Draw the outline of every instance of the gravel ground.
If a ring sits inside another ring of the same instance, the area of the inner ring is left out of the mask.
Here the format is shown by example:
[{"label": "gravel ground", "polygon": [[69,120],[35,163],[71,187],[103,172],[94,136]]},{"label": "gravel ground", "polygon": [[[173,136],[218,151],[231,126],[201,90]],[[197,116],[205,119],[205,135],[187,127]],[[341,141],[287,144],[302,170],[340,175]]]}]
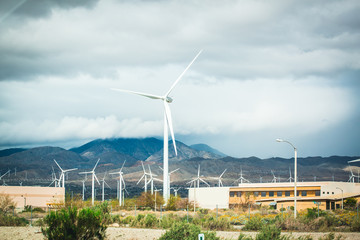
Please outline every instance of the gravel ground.
[{"label": "gravel ground", "polygon": [[[158,239],[166,230],[152,229],[124,228],[120,227],[109,227],[107,230],[107,239],[112,240],[118,239],[131,240],[151,240]],[[0,227],[0,240],[40,240],[44,239],[39,227]],[[221,239],[230,239],[237,240],[240,233],[239,231],[233,232],[218,231],[217,234]],[[336,233],[336,235],[342,235],[343,239],[350,240],[360,240],[360,233],[347,233]],[[328,233],[281,233],[284,234],[290,234],[295,237],[310,235],[315,239],[317,239],[321,236],[323,236]],[[258,233],[254,232],[243,232],[244,234],[249,235],[253,237]]]}]

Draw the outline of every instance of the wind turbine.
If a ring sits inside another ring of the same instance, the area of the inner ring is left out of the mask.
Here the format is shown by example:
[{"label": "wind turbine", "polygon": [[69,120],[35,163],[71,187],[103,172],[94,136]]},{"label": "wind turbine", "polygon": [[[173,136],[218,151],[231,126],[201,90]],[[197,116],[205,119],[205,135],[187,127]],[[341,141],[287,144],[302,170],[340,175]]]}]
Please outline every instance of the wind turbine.
[{"label": "wind turbine", "polygon": [[151,193],[153,196],[154,192],[154,180],[161,181],[162,181],[162,180],[152,177],[154,176],[158,176],[154,174],[152,174],[151,169],[149,164],[148,166],[149,170],[149,174],[150,178],[148,182],[148,185],[150,182],[151,186],[150,184],[151,188]]},{"label": "wind turbine", "polygon": [[[181,168],[178,168],[174,170],[170,172],[169,171],[168,177],[168,181],[169,191],[168,196],[170,196],[171,182],[171,174],[179,170]],[[164,169],[159,166],[159,167],[162,171]]]},{"label": "wind turbine", "polygon": [[350,182],[354,183],[355,181],[355,177],[356,177],[353,173],[351,166],[349,164],[349,166],[351,173],[350,177],[349,178],[348,182]]},{"label": "wind turbine", "polygon": [[101,178],[102,186],[102,203],[104,201],[104,197],[105,185],[107,185],[111,190],[111,188],[105,180],[106,174],[107,174],[105,171],[105,173],[102,179]]},{"label": "wind turbine", "polygon": [[[119,171],[120,172],[109,173],[112,174],[119,174],[118,192],[119,200],[119,206],[120,206],[124,203],[124,199],[122,198],[123,196],[122,194],[123,190],[125,190],[125,182],[123,178],[123,174],[122,170],[125,164],[126,160],[125,160],[122,166]],[[124,189],[122,187],[122,183],[124,185]]]},{"label": "wind turbine", "polygon": [[92,170],[93,171],[86,172],[82,172],[78,174],[88,174],[88,173],[92,174],[92,205],[94,205],[94,193],[95,195],[94,186],[94,182],[95,178],[96,180],[100,186],[100,183],[97,177],[96,178],[95,170],[100,160],[100,158],[99,158],[94,167]]},{"label": "wind turbine", "polygon": [[271,172],[273,176],[273,178],[271,182],[274,183],[278,182],[278,179],[275,175],[272,169]]},{"label": "wind turbine", "polygon": [[62,187],[65,188],[65,173],[68,173],[66,172],[77,170],[77,168],[70,169],[64,170],[60,167],[60,165],[56,162],[55,158],[54,161],[60,169],[61,170],[61,174],[59,180],[60,182],[62,178]]},{"label": "wind turbine", "polygon": [[223,187],[223,185],[222,180],[221,180],[223,175],[227,170],[226,168],[219,177],[217,177],[213,178],[218,180],[218,187]]},{"label": "wind turbine", "polygon": [[143,178],[144,178],[144,190],[146,194],[147,191],[147,186],[148,182],[147,179],[147,175],[149,175],[145,170],[143,163],[144,162],[141,162],[144,174],[143,172],[143,174],[137,183],[138,184],[140,183]]},{"label": "wind turbine", "polygon": [[249,183],[251,182],[243,177],[242,169],[241,167],[240,176],[237,180],[233,181],[235,182],[240,180],[240,184],[243,184],[245,182]]},{"label": "wind turbine", "polygon": [[87,175],[85,173],[85,177],[84,180],[80,181],[82,182],[83,189],[82,187],[82,198],[84,202],[85,199],[85,189],[86,191],[85,183],[87,179]]},{"label": "wind turbine", "polygon": [[174,196],[177,197],[177,193],[181,188],[182,187],[176,188],[173,187],[172,189],[174,190]]},{"label": "wind turbine", "polygon": [[198,166],[198,172],[197,177],[192,180],[186,183],[189,184],[193,184],[194,182],[194,187],[195,187],[199,188],[200,186],[200,181],[201,181],[207,185],[209,187],[211,186],[205,181],[201,178],[200,177],[200,163]]},{"label": "wind turbine", "polygon": [[170,190],[168,178],[168,134],[169,136],[168,130],[170,130],[171,135],[175,153],[177,157],[177,152],[175,139],[173,130],[171,113],[169,105],[173,100],[169,95],[177,84],[181,79],[185,73],[190,67],[200,54],[201,54],[202,50],[201,50],[190,63],[176,80],[167,92],[162,96],[145,93],[138,92],[113,88],[112,90],[130,93],[142,96],[149,98],[163,101],[164,107],[164,136],[163,143],[164,141],[163,152],[163,162],[164,160],[163,167],[164,171],[163,178],[163,196],[166,204],[169,198],[169,190]]},{"label": "wind turbine", "polygon": [[291,183],[293,179],[294,181],[294,179],[291,175],[291,170],[289,166],[289,178],[286,180],[289,181]]}]

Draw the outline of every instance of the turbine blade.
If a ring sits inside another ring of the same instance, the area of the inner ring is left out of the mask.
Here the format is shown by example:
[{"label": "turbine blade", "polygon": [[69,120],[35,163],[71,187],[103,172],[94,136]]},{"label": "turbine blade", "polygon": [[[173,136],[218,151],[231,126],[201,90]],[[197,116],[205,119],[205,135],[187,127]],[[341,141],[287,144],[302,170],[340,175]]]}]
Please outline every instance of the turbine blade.
[{"label": "turbine blade", "polygon": [[100,158],[99,158],[94,167],[92,171],[96,171],[95,170],[100,160]]},{"label": "turbine blade", "polygon": [[198,179],[201,181],[210,187],[210,186],[207,182],[200,178]]},{"label": "turbine blade", "polygon": [[201,53],[202,51],[201,49],[200,51],[194,58],[190,63],[185,69],[182,73],[173,84],[170,88],[168,92],[165,95],[165,97],[169,96],[169,95],[173,89],[177,84],[186,72],[197,58]]},{"label": "turbine blade", "polygon": [[124,90],[115,88],[111,88],[111,90],[123,92],[130,93],[146,97],[153,99],[163,99],[163,97],[161,96],[150,94],[138,92],[128,90]]},{"label": "turbine blade", "polygon": [[144,178],[145,174],[144,173],[137,183],[138,185],[140,183],[143,178]]},{"label": "turbine blade", "polygon": [[77,170],[79,168],[75,168],[71,169],[65,170],[63,171],[66,172]]},{"label": "turbine blade", "polygon": [[169,173],[170,174],[171,174],[179,170],[181,168],[178,168],[174,170]]},{"label": "turbine blade", "polygon": [[198,179],[200,176],[200,163],[198,166]]},{"label": "turbine blade", "polygon": [[54,160],[55,162],[60,169],[62,172],[63,170],[60,166],[56,161],[54,158]]},{"label": "turbine blade", "polygon": [[225,169],[222,174],[221,174],[219,178],[221,178],[223,175],[227,170],[228,169]]},{"label": "turbine blade", "polygon": [[146,173],[142,160],[141,162],[144,174],[146,174]]},{"label": "turbine blade", "polygon": [[95,178],[99,185],[100,185],[100,183],[95,173],[96,172],[93,173]]},{"label": "turbine blade", "polygon": [[171,111],[169,106],[167,102],[164,99],[164,105],[165,111],[167,122],[169,124],[167,124],[170,130],[171,135],[174,148],[175,154],[177,157],[177,152],[176,143],[174,135],[173,127],[172,122]]},{"label": "turbine blade", "polygon": [[111,188],[106,181],[104,181],[105,185],[107,185],[111,190]]},{"label": "turbine blade", "polygon": [[126,162],[126,160],[124,160],[124,162],[120,170],[120,172],[121,172]]}]

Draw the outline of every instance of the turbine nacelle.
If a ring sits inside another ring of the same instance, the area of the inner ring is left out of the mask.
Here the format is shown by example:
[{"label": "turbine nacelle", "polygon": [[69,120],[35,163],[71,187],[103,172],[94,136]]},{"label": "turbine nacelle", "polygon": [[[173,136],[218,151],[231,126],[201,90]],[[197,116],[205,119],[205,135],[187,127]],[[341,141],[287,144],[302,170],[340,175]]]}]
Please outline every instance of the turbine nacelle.
[{"label": "turbine nacelle", "polygon": [[168,96],[165,98],[166,102],[171,103],[173,102],[173,99],[170,97]]}]

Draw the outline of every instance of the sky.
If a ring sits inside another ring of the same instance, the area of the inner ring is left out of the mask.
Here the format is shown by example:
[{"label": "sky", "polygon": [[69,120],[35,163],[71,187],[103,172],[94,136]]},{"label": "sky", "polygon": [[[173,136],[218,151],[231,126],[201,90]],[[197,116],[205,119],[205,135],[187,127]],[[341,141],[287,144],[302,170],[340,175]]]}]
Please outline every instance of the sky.
[{"label": "sky", "polygon": [[95,139],[121,137],[132,138],[155,137],[163,139],[163,105],[160,101],[111,90],[117,88],[161,95],[165,94],[199,51],[203,51],[170,94],[173,99],[171,106],[175,138],[187,144],[205,143],[233,157],[293,157],[294,151],[289,144],[275,142],[276,137],[288,140],[298,149],[298,156],[360,156],[360,2],[356,0],[292,1],[283,0],[203,1],[136,1],[94,0],[90,1],[20,0],[0,0],[0,148],[45,146],[75,147]]}]

